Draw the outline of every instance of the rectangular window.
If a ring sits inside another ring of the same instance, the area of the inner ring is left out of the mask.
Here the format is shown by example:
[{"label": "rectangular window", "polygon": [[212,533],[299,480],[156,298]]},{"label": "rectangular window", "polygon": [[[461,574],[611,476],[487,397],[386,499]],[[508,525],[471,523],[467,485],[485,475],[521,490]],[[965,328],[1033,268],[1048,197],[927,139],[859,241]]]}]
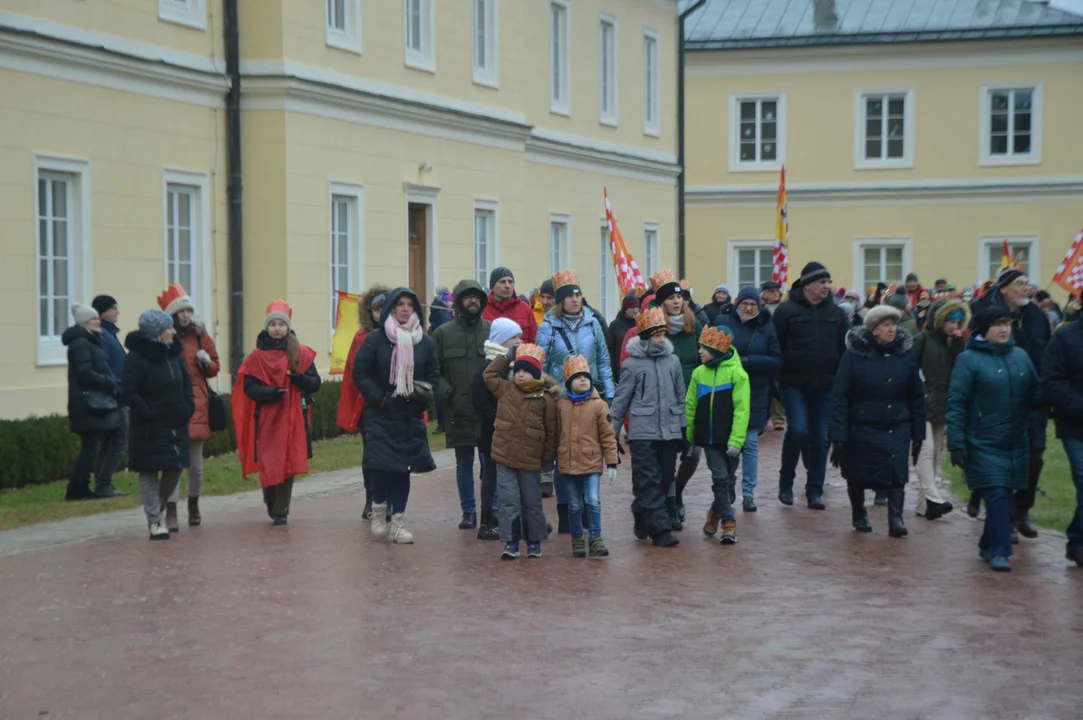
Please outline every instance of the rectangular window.
[{"label": "rectangular window", "polygon": [[656,136],[660,134],[659,98],[658,36],[652,31],[645,31],[643,46],[643,60],[644,64],[643,79],[643,93],[644,133]]},{"label": "rectangular window", "polygon": [[363,280],[363,264],[364,260],[363,241],[364,219],[363,188],[358,185],[336,182],[331,184],[329,194],[329,226],[330,312],[330,326],[332,335],[337,324],[338,292],[360,293]]},{"label": "rectangular window", "polygon": [[649,224],[644,228],[644,258],[643,271],[648,280],[653,273],[660,269],[661,263],[659,243],[659,230],[657,225]]},{"label": "rectangular window", "polygon": [[496,202],[476,200],[474,215],[474,263],[475,279],[483,288],[488,286],[490,272],[496,265],[498,238],[498,206]]},{"label": "rectangular window", "polygon": [[911,239],[899,238],[901,239],[879,239],[855,241],[855,287],[867,288],[881,282],[889,285],[902,283],[911,263]]},{"label": "rectangular window", "polygon": [[199,188],[171,183],[167,185],[166,210],[166,257],[167,283],[180,283],[191,297],[199,299],[202,286],[197,280],[197,270],[199,266],[199,226],[198,219],[199,205],[198,200]]},{"label": "rectangular window", "polygon": [[159,20],[201,30],[206,30],[207,24],[206,0],[158,0],[158,16]]},{"label": "rectangular window", "polygon": [[1017,263],[1022,271],[1029,276],[1031,267],[1034,266],[1034,258],[1038,245],[1038,238],[1034,236],[984,236],[980,238],[981,260],[979,267],[979,283],[991,279],[996,279],[999,274],[1003,258],[1003,242],[1008,240],[1009,250],[1013,263]]},{"label": "rectangular window", "polygon": [[857,109],[855,141],[855,168],[862,169],[913,167],[914,117],[914,90],[893,91],[859,91],[857,95]]},{"label": "rectangular window", "polygon": [[475,83],[494,87],[498,87],[498,7],[497,0],[473,0],[473,79]]},{"label": "rectangular window", "polygon": [[608,227],[606,222],[603,218],[600,230],[600,263],[599,290],[597,300],[599,310],[608,318],[612,310],[610,306],[612,293],[611,288],[614,272]]},{"label": "rectangular window", "polygon": [[599,39],[600,62],[599,67],[599,98],[600,122],[609,125],[616,125],[618,114],[617,61],[618,57],[617,44],[617,28],[616,19],[608,16],[603,16],[600,22]]},{"label": "rectangular window", "polygon": [[405,0],[405,39],[406,55],[405,64],[409,67],[435,73],[435,4],[433,0]]},{"label": "rectangular window", "polygon": [[566,115],[570,114],[570,89],[568,76],[570,63],[569,46],[569,10],[567,0],[551,0],[550,7],[550,106],[552,112]]},{"label": "rectangular window", "polygon": [[1041,134],[1041,85],[1009,88],[983,88],[981,140],[982,144],[981,165],[1039,164],[1040,160]]},{"label": "rectangular window", "polygon": [[734,292],[730,293],[735,297],[740,288],[748,286],[760,287],[766,281],[772,279],[773,267],[773,247],[739,247],[735,249],[736,257],[736,287],[731,287]]},{"label": "rectangular window", "polygon": [[559,271],[567,268],[568,254],[568,245],[570,217],[566,215],[552,215],[550,226],[550,275],[554,274]]},{"label": "rectangular window", "polygon": [[785,96],[780,94],[767,94],[758,96],[731,96],[729,166],[730,172],[755,171],[772,171],[780,169],[785,161],[785,139],[786,107]]},{"label": "rectangular window", "polygon": [[361,54],[361,0],[326,0],[326,44],[331,47]]}]

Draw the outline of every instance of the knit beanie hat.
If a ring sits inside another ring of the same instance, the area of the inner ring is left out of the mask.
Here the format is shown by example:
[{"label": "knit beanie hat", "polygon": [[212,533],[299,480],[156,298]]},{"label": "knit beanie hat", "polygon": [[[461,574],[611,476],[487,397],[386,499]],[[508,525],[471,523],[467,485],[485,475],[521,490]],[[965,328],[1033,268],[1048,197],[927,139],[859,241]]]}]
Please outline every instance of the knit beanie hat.
[{"label": "knit beanie hat", "polygon": [[140,333],[149,338],[156,339],[165,331],[173,326],[173,317],[168,313],[160,309],[152,308],[141,314],[138,321],[138,325]]},{"label": "knit beanie hat", "polygon": [[75,323],[81,327],[85,327],[87,322],[98,316],[99,318],[99,314],[94,308],[76,302],[71,305],[71,312]]},{"label": "knit beanie hat", "polygon": [[542,374],[542,369],[545,358],[545,353],[542,348],[534,344],[525,343],[520,345],[516,349],[516,359],[513,365],[513,370],[523,370],[527,372],[535,379],[540,379]]},{"label": "knit beanie hat", "polygon": [[804,286],[810,283],[826,279],[830,279],[830,273],[824,265],[818,262],[813,261],[806,264],[802,270],[799,279],[793,284],[796,286]]},{"label": "knit beanie hat", "polygon": [[1001,272],[996,281],[996,286],[999,288],[1003,288],[1009,285],[1024,274],[1019,270],[1015,268],[1008,268]]},{"label": "knit beanie hat", "polygon": [[95,297],[91,304],[93,308],[99,315],[110,310],[118,304],[116,300],[113,296],[103,294]]},{"label": "knit beanie hat", "polygon": [[508,318],[502,317],[498,317],[492,321],[490,328],[489,340],[494,343],[502,345],[513,338],[522,335],[522,329],[516,322]]},{"label": "knit beanie hat", "polygon": [[907,296],[896,293],[893,294],[889,295],[887,301],[887,305],[898,310],[903,311],[907,309],[908,303]]},{"label": "knit beanie hat", "polygon": [[554,290],[554,296],[558,305],[565,299],[576,292],[581,292],[578,275],[574,270],[566,269],[558,272],[552,277],[552,283]]},{"label": "knit beanie hat", "polygon": [[292,317],[292,309],[284,300],[278,299],[269,303],[266,309],[264,325],[265,329],[274,320],[279,320],[285,323],[288,329],[292,329],[291,319]]},{"label": "knit beanie hat", "polygon": [[864,319],[864,325],[869,331],[873,330],[884,321],[893,320],[897,323],[901,319],[902,315],[899,309],[889,305],[878,305],[868,310]]},{"label": "knit beanie hat", "polygon": [[991,306],[979,313],[975,319],[975,329],[979,335],[986,336],[990,328],[999,321],[1004,320],[1013,320],[1010,312],[998,306]]},{"label": "knit beanie hat", "polygon": [[540,284],[539,294],[544,295],[554,295],[554,289],[553,282],[551,278],[547,278]]},{"label": "knit beanie hat", "polygon": [[630,293],[624,297],[622,301],[622,310],[633,309],[638,309],[639,305],[639,300],[634,293]]},{"label": "knit beanie hat", "polygon": [[741,288],[737,296],[735,304],[738,305],[742,302],[748,300],[753,300],[759,303],[760,297],[758,292],[755,286],[746,286]]},{"label": "knit beanie hat", "polygon": [[728,295],[730,294],[727,284],[719,284],[714,290],[715,296],[719,291],[724,292]]},{"label": "knit beanie hat", "polygon": [[659,305],[671,296],[680,294],[682,293],[682,289],[679,283],[674,281],[663,284],[655,290],[655,300]]},{"label": "knit beanie hat", "polygon": [[502,266],[496,268],[491,272],[489,280],[489,287],[491,288],[495,286],[497,282],[505,278],[512,278],[514,281],[514,276],[511,270]]},{"label": "knit beanie hat", "polygon": [[905,282],[918,281],[918,277],[915,273],[911,272],[912,273],[908,273],[905,279]]}]

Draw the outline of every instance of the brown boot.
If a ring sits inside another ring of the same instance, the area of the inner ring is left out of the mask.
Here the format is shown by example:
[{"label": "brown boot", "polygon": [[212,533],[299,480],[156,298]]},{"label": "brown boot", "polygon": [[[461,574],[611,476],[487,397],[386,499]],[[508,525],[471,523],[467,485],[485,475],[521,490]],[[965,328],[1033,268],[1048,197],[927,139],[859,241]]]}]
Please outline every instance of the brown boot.
[{"label": "brown boot", "polygon": [[199,497],[188,497],[188,522],[189,526],[199,526],[201,523],[201,517],[199,507]]},{"label": "brown boot", "polygon": [[737,540],[736,529],[736,523],[732,520],[729,520],[722,522],[722,529],[721,544],[736,544]]},{"label": "brown boot", "polygon": [[166,502],[166,521],[165,523],[170,533],[179,532],[179,524],[177,512],[177,504],[172,502]]},{"label": "brown boot", "polygon": [[707,518],[703,528],[704,534],[709,537],[713,537],[717,534],[720,522],[720,518],[714,513],[713,509],[708,509]]}]

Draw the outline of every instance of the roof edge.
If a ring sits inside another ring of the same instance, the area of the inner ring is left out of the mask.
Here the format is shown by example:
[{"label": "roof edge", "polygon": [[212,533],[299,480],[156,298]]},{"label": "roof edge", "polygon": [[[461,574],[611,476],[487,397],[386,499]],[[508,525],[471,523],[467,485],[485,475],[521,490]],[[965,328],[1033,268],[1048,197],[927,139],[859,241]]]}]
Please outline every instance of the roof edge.
[{"label": "roof edge", "polygon": [[751,38],[724,40],[686,40],[684,46],[686,51],[707,51],[747,49],[822,46],[926,43],[972,40],[1083,36],[1083,22],[1072,25],[1055,25],[918,32],[833,34],[810,35],[779,38]]}]

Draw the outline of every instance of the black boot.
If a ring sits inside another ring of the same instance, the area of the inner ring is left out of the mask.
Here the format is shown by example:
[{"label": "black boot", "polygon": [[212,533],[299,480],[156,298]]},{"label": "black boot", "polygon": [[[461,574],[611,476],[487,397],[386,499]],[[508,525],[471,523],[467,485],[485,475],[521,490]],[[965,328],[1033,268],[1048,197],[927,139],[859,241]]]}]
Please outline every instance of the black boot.
[{"label": "black boot", "polygon": [[875,493],[874,502],[874,506],[883,506],[888,505],[888,491],[881,490],[877,490]]},{"label": "black boot", "polygon": [[1031,539],[1037,538],[1039,533],[1037,528],[1030,519],[1028,510],[1020,510],[1020,515],[1018,523],[1018,530],[1019,534],[1026,538]]},{"label": "black boot", "polygon": [[661,531],[652,538],[652,544],[657,547],[673,547],[679,545],[679,540],[670,533],[667,529],[666,531]]},{"label": "black boot", "polygon": [[980,491],[972,491],[967,508],[967,514],[972,518],[977,518],[980,512],[982,497]]},{"label": "black boot", "polygon": [[892,537],[906,537],[908,533],[903,521],[903,508],[905,497],[905,491],[900,489],[887,490],[889,526],[889,535]]},{"label": "black boot", "polygon": [[676,498],[667,498],[665,502],[668,515],[669,515],[672,531],[683,531],[683,524],[680,519],[677,510],[677,505]]},{"label": "black boot", "polygon": [[847,490],[852,510],[852,523],[855,531],[868,533],[872,531],[871,525],[869,524],[867,512],[864,502],[865,494],[863,488],[855,485],[848,484]]},{"label": "black boot", "polygon": [[496,527],[496,523],[491,510],[483,510],[481,514],[481,520],[477,534],[477,539],[486,541],[499,540],[499,534]]},{"label": "black boot", "polygon": [[473,529],[477,527],[477,512],[463,512],[461,521],[458,526],[459,529]]},{"label": "black boot", "polygon": [[558,534],[570,534],[568,518],[568,504],[557,504],[558,522]]},{"label": "black boot", "polygon": [[372,514],[372,499],[371,492],[367,487],[365,490],[365,504],[363,509],[362,518],[365,520],[371,520]]},{"label": "black boot", "polygon": [[640,515],[633,511],[633,516],[634,520],[633,531],[636,538],[640,540],[646,540],[649,536],[649,532],[645,523]]}]

